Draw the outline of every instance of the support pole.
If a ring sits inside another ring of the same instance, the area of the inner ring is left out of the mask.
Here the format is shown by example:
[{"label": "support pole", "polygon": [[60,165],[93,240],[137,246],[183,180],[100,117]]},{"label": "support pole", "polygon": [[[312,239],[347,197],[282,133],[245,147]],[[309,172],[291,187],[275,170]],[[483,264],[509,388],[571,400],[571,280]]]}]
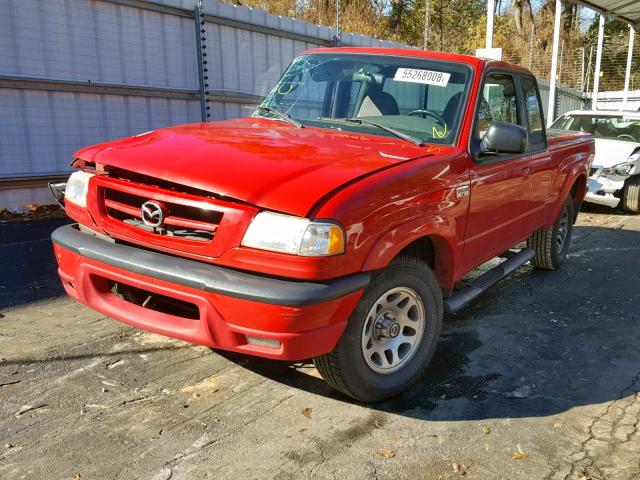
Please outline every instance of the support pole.
[{"label": "support pole", "polygon": [[486,40],[486,45],[485,45],[487,49],[493,48],[493,30],[494,24],[495,4],[495,0],[487,0],[487,17]]},{"label": "support pole", "polygon": [[558,82],[560,85],[562,81],[562,77],[564,50],[564,40],[561,41],[560,56],[560,60],[558,70],[559,68],[558,77]]},{"label": "support pole", "polygon": [[628,102],[628,98],[630,78],[631,73],[632,59],[635,31],[634,27],[630,25],[629,28],[629,43],[627,59],[625,78],[624,89],[623,110],[626,110]]},{"label": "support pole", "polygon": [[201,118],[202,122],[207,122],[210,116],[208,102],[208,63],[206,59],[207,56],[205,51],[206,47],[206,23],[204,19],[202,0],[199,0],[194,7],[194,13],[196,40],[196,53],[198,62],[199,94],[201,113]]},{"label": "support pole", "polygon": [[428,40],[430,24],[430,0],[425,0],[425,17],[424,21],[423,44],[423,49],[426,50],[428,49]]},{"label": "support pole", "polygon": [[550,77],[549,94],[547,114],[547,126],[551,126],[555,118],[556,102],[556,82],[558,63],[558,56],[561,18],[562,10],[562,5],[561,0],[556,0],[555,5],[555,14],[553,38],[552,59]]},{"label": "support pole", "polygon": [[592,109],[597,111],[597,100],[599,88],[600,80],[600,74],[601,66],[602,54],[604,39],[604,34],[605,16],[602,14],[600,14],[599,26],[598,41],[596,55],[596,61],[594,75],[594,79],[592,101]]},{"label": "support pole", "polygon": [[593,54],[593,46],[591,46],[589,52],[588,62],[585,77],[585,88],[584,92],[586,93],[589,89],[589,86],[591,78],[591,70]]},{"label": "support pole", "polygon": [[530,30],[529,48],[528,65],[528,69],[531,70],[532,68],[533,51],[534,35],[535,31],[532,23]]},{"label": "support pole", "polygon": [[341,15],[341,0],[336,0],[336,35],[334,39],[334,44],[336,47],[340,46],[341,42],[341,29],[340,25]]},{"label": "support pole", "polygon": [[580,48],[581,54],[581,63],[580,84],[580,91],[584,93],[585,89],[585,50],[584,48]]}]

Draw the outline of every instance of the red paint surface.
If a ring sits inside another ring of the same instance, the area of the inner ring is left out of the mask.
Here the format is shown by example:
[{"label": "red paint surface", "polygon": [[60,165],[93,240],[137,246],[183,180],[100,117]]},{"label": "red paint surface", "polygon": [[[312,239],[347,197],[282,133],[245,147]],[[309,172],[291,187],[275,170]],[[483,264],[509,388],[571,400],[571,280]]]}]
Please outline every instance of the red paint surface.
[{"label": "red paint surface", "polygon": [[424,149],[396,139],[309,127],[299,129],[281,121],[262,118],[248,118],[236,120],[176,126],[86,148],[75,153],[79,158],[129,170],[230,197],[269,209],[304,216],[323,195],[335,188],[358,177],[401,162],[403,158],[409,159],[424,155]]}]

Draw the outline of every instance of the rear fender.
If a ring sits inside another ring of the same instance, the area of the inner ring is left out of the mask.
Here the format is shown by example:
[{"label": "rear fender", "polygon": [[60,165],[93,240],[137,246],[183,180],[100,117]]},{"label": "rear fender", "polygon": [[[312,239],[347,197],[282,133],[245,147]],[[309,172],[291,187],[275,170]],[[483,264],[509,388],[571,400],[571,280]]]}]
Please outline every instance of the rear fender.
[{"label": "rear fender", "polygon": [[[587,141],[583,141],[569,148],[561,148],[552,153],[556,158],[560,157],[557,169],[557,179],[562,178],[564,181],[555,205],[551,211],[551,215],[548,222],[549,226],[554,224],[564,204],[566,198],[571,195],[574,203],[574,223],[577,218],[578,213],[587,192],[587,180],[591,166],[595,156],[595,144],[592,137],[588,135]],[[575,185],[576,187],[575,191],[571,192]],[[564,151],[570,155],[563,155]]]},{"label": "rear fender", "polygon": [[[582,165],[574,165],[567,175],[557,202],[552,211],[549,221],[550,225],[554,224],[564,204],[565,199],[571,195],[573,199],[575,210],[574,222],[577,217],[578,212],[586,194],[586,182],[587,178]],[[576,195],[572,196],[572,190],[577,183],[575,194]]]}]

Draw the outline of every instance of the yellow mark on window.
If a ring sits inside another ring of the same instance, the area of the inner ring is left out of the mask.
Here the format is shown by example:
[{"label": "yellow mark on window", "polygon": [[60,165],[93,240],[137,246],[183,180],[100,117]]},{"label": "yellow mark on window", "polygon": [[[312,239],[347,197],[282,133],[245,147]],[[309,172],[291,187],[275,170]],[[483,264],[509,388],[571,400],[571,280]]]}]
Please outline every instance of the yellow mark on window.
[{"label": "yellow mark on window", "polygon": [[293,84],[291,83],[287,83],[288,87],[289,87],[287,91],[283,91],[284,84],[279,85],[277,91],[277,93],[284,96],[292,92],[293,90]]},{"label": "yellow mark on window", "polygon": [[448,133],[447,124],[444,125],[444,129],[442,132],[438,131],[435,125],[432,128],[432,136],[435,138],[444,138],[446,137]]}]

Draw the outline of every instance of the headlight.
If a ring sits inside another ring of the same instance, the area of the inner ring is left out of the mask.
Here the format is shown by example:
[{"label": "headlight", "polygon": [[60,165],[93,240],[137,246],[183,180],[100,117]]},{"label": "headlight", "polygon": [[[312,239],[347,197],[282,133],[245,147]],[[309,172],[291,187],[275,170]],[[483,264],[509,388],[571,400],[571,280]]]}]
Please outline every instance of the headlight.
[{"label": "headlight", "polygon": [[68,180],[65,191],[65,200],[73,203],[81,207],[86,207],[86,201],[87,197],[89,180],[94,175],[81,171],[72,173]]},{"label": "headlight", "polygon": [[620,176],[624,176],[629,175],[634,166],[634,163],[624,163],[613,166],[610,170],[615,174]]},{"label": "headlight", "polygon": [[344,253],[344,233],[341,227],[332,223],[312,220],[305,218],[269,212],[260,212],[252,221],[243,238],[242,245],[248,247],[304,256],[326,256]]},{"label": "headlight", "polygon": [[621,176],[625,176],[629,175],[634,168],[638,160],[640,160],[640,152],[631,155],[627,161],[623,163],[615,165],[609,169],[611,173]]}]

